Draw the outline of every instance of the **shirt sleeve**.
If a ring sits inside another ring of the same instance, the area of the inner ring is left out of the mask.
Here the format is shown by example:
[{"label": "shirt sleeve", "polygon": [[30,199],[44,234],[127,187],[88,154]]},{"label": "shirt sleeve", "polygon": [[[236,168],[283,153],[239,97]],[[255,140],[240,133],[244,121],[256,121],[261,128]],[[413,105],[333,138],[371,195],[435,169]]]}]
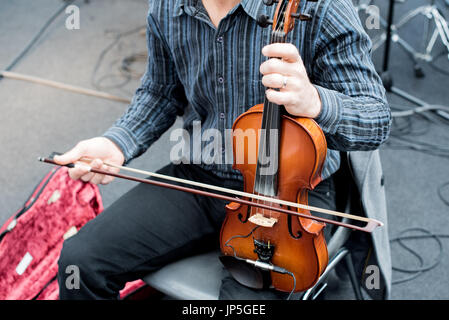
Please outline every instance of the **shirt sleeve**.
[{"label": "shirt sleeve", "polygon": [[150,146],[155,141],[174,123],[178,114],[182,114],[186,101],[184,90],[177,76],[176,70],[167,45],[154,18],[149,13],[148,17],[147,32],[148,58],[146,72],[142,78],[140,87],[136,91],[131,103],[124,114],[116,121],[114,125],[105,132],[103,136],[113,141],[124,153],[126,163],[145,152]]},{"label": "shirt sleeve", "polygon": [[313,82],[321,98],[322,104],[322,109],[316,120],[326,135],[329,148],[341,151],[368,150],[376,149],[388,138],[391,125],[391,112],[385,96],[385,90],[371,60],[371,40],[364,30],[356,11],[351,0],[334,0],[328,2],[328,7],[320,14],[321,18],[314,49]]}]

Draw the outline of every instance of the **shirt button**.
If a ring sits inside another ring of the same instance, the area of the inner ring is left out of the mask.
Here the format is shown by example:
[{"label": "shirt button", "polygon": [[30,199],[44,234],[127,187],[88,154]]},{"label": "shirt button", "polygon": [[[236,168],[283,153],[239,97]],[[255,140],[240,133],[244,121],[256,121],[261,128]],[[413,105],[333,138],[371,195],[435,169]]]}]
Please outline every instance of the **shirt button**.
[{"label": "shirt button", "polygon": [[224,78],[220,76],[218,79],[218,81],[220,84],[224,83]]},{"label": "shirt button", "polygon": [[220,113],[220,119],[225,119],[225,113]]},{"label": "shirt button", "polygon": [[217,38],[217,42],[222,43],[223,42],[223,38],[224,37],[220,36]]}]

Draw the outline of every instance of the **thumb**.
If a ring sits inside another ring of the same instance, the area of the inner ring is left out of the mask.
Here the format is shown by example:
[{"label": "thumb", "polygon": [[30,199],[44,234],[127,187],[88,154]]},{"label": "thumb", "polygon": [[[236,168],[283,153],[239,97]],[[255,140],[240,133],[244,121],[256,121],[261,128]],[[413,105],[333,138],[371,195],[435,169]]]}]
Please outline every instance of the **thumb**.
[{"label": "thumb", "polygon": [[76,162],[78,160],[84,155],[82,155],[83,149],[78,145],[77,145],[69,151],[65,153],[62,155],[58,155],[54,157],[54,161],[59,164],[63,165]]}]

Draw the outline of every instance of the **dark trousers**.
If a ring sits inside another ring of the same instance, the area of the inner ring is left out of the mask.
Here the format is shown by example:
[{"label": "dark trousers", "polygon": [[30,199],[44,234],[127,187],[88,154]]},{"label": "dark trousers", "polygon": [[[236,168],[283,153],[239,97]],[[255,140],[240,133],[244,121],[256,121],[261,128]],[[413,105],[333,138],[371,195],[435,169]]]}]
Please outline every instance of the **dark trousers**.
[{"label": "dark trousers", "polygon": [[[89,222],[74,236],[65,240],[58,264],[59,268],[58,279],[61,299],[118,299],[118,293],[128,281],[139,279],[169,263],[185,257],[219,248],[218,236],[225,214],[225,201],[140,183],[124,195],[97,217]],[[157,172],[164,174],[234,189],[241,190],[241,183],[237,181],[224,180],[197,166],[191,165],[168,165]],[[335,209],[335,195],[334,184],[331,178],[320,183],[309,195],[309,204],[324,208]],[[224,277],[221,298],[225,299],[250,297],[249,294],[257,294],[254,290],[247,290],[238,284],[230,277]],[[79,269],[79,289],[67,285],[67,278],[72,274],[67,272],[73,264]],[[325,233],[329,236],[330,226],[326,226]]]}]

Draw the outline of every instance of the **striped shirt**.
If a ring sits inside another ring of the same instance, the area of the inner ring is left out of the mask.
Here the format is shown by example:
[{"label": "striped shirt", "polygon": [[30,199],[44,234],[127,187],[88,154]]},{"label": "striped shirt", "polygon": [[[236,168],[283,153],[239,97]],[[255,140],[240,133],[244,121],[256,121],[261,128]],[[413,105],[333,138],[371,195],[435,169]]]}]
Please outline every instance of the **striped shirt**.
[{"label": "striped shirt", "polygon": [[[238,116],[256,104],[263,103],[265,89],[262,83],[259,67],[266,59],[261,53],[262,48],[269,43],[271,28],[262,28],[257,25],[256,19],[261,13],[273,17],[276,6],[266,7],[261,0],[242,0],[220,23],[218,27],[214,26],[200,0],[165,0],[161,1],[150,1],[147,23],[148,60],[147,69],[128,109],[104,135],[116,143],[123,152],[127,163],[147,150],[174,122],[178,115],[182,115],[186,150],[179,158],[183,161],[198,164],[221,177],[228,179],[241,179],[240,173],[234,170],[224,146],[218,161],[207,161],[207,155],[201,152],[210,141],[203,136],[215,128],[222,133],[220,145],[227,146],[226,133]],[[317,89],[322,102],[322,110],[316,120],[325,134],[328,145],[328,151],[322,174],[323,181],[340,167],[340,151],[371,150],[378,148],[388,137],[391,123],[390,109],[386,100],[384,88],[371,60],[371,43],[350,0],[322,0],[317,2],[301,1],[299,11],[312,15],[312,20],[305,22],[297,22],[293,31],[288,35],[287,42],[293,43],[299,50],[310,79]],[[192,144],[201,142],[202,149],[197,152]]]}]

